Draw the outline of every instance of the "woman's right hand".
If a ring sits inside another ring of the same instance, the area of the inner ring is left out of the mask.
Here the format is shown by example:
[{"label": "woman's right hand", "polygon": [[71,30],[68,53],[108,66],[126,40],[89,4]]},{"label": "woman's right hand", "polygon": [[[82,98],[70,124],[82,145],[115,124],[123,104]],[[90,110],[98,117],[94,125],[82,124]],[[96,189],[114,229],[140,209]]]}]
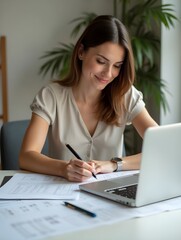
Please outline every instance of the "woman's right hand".
[{"label": "woman's right hand", "polygon": [[94,170],[94,165],[92,162],[91,164],[81,160],[77,159],[71,159],[67,164],[65,170],[66,168],[65,177],[66,179],[73,182],[82,182],[92,177],[92,173]]}]

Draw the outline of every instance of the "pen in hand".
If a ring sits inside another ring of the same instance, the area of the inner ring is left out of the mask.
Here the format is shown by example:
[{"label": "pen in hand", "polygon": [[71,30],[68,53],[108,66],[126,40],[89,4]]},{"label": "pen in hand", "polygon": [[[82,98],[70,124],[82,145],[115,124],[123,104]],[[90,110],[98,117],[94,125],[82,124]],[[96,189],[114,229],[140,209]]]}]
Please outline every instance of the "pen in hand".
[{"label": "pen in hand", "polygon": [[[74,155],[76,157],[80,160],[82,160],[82,159],[78,154],[69,144],[65,144],[66,146]],[[96,175],[93,173],[92,172],[92,176],[97,179]]]},{"label": "pen in hand", "polygon": [[68,202],[64,202],[65,206],[66,206],[72,209],[77,210],[88,215],[89,216],[94,217],[98,216],[96,214],[88,210],[84,209],[81,207],[80,207]]}]

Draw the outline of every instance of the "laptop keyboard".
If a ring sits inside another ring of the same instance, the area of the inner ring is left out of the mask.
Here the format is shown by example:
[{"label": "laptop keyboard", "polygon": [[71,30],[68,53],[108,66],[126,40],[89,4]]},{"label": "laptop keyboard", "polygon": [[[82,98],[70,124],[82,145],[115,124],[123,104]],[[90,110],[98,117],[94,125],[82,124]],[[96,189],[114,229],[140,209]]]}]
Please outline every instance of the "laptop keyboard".
[{"label": "laptop keyboard", "polygon": [[132,199],[135,199],[136,197],[137,185],[138,184],[124,187],[120,187],[112,189],[104,190],[109,193],[118,195]]}]

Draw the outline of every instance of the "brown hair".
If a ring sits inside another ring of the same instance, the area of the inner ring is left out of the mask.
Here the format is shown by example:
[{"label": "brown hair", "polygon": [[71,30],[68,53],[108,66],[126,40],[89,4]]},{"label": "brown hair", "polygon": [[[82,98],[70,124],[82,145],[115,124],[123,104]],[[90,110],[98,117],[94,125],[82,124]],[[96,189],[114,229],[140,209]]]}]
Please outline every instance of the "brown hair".
[{"label": "brown hair", "polygon": [[99,119],[109,124],[114,124],[119,125],[120,123],[121,115],[125,109],[124,108],[124,97],[125,93],[129,90],[133,83],[135,75],[133,54],[131,45],[128,33],[125,27],[120,20],[112,16],[108,15],[103,15],[95,18],[88,26],[84,31],[77,42],[74,48],[71,61],[70,70],[68,76],[60,81],[58,82],[64,86],[74,86],[78,84],[81,75],[82,67],[82,62],[78,56],[78,52],[81,45],[83,45],[85,51],[92,47],[95,47],[104,43],[108,42],[116,43],[125,48],[125,56],[124,61],[119,74],[115,79],[102,90],[102,92],[98,110],[98,115]]}]

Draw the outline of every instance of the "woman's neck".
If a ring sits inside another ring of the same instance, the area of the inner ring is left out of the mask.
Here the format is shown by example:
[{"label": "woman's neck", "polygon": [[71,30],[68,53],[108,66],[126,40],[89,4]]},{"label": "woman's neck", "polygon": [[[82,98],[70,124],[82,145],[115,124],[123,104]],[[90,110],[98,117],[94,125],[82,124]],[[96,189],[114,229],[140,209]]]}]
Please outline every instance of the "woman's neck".
[{"label": "woman's neck", "polygon": [[78,86],[73,87],[72,92],[73,90],[74,97],[76,101],[81,102],[85,104],[92,105],[97,105],[97,104],[99,101],[101,93],[101,91],[96,91],[96,90],[91,88],[91,87],[81,85],[80,83]]}]

